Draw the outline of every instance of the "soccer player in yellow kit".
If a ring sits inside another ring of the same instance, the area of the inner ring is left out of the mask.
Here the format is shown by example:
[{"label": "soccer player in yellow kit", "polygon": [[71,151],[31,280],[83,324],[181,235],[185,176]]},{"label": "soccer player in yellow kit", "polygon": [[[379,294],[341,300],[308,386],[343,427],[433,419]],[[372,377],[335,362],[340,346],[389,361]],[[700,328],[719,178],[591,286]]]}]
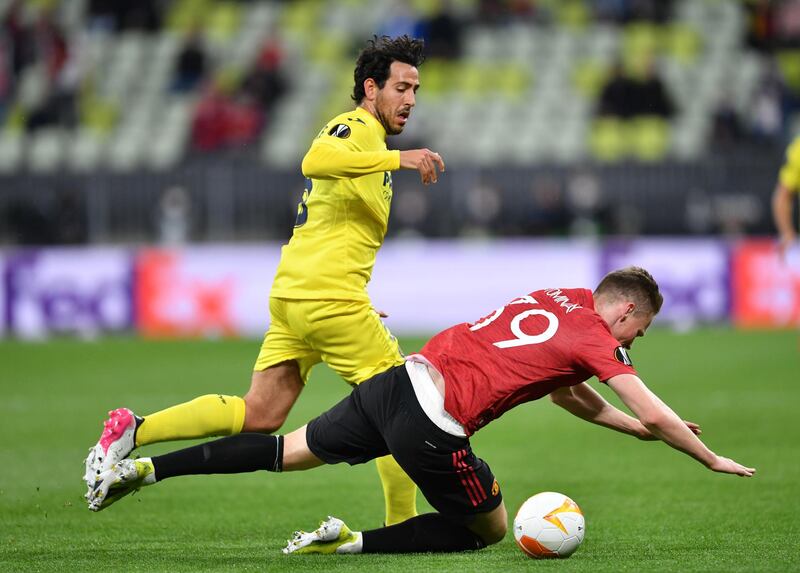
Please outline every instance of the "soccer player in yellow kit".
[{"label": "soccer player in yellow kit", "polygon": [[[306,383],[312,366],[323,361],[353,386],[390,367],[404,362],[397,342],[372,307],[366,289],[378,251],[386,234],[392,193],[391,172],[400,168],[418,170],[424,184],[435,183],[444,164],[439,154],[427,149],[387,150],[385,138],[402,132],[413,108],[419,83],[418,67],[423,61],[423,42],[404,36],[373,38],[359,56],[354,74],[355,83],[353,97],[357,107],[330,120],[317,135],[301,165],[307,184],[297,215],[293,236],[282,252],[269,300],[271,322],[255,364],[250,389],[244,397],[209,394],[141,418],[125,407],[111,411],[100,439],[87,456],[85,480],[91,493],[96,476],[130,454],[136,447],[157,442],[252,432],[272,433],[280,428]],[[377,461],[386,500],[386,525],[398,523],[416,515],[416,487],[394,460],[388,456]]]},{"label": "soccer player in yellow kit", "polygon": [[778,182],[774,190],[772,200],[772,208],[773,218],[779,234],[779,242],[778,246],[781,257],[785,256],[787,250],[796,239],[797,235],[792,219],[793,207],[793,195],[800,193],[800,135],[793,140],[787,150],[785,162],[779,173]]}]

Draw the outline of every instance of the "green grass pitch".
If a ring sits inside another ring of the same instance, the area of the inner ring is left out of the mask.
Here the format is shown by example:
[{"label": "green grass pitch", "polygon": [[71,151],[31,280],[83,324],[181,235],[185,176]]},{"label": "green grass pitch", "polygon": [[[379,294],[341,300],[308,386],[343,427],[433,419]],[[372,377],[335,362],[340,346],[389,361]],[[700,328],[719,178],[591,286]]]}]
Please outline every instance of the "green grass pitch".
[{"label": "green grass pitch", "polygon": [[[661,443],[643,442],[585,423],[545,401],[520,406],[479,433],[473,440],[473,449],[493,467],[511,515],[525,498],[539,491],[556,490],[575,498],[586,514],[587,534],[583,546],[567,561],[533,561],[523,556],[511,538],[483,551],[454,555],[370,556],[283,556],[279,550],[295,528],[312,528],[329,513],[340,517],[357,530],[379,526],[383,515],[382,497],[374,465],[325,467],[304,473],[175,478],[144,490],[99,514],[90,514],[82,500],[83,456],[99,434],[107,410],[124,405],[144,414],[207,392],[244,393],[259,344],[255,341],[146,342],[130,339],[0,344],[0,571],[422,571],[487,572],[516,570],[571,571],[791,571],[800,569],[798,515],[800,492],[800,354],[796,332],[740,332],[714,328],[681,335],[657,329],[635,345],[632,356],[644,380],[684,418],[701,423],[706,442],[713,450],[759,469],[752,480],[715,474]],[[349,389],[329,371],[318,367],[285,428],[291,430],[339,400]],[[141,449],[145,456],[175,448],[176,444],[161,444]],[[417,350],[423,340],[406,339],[405,350]]]}]

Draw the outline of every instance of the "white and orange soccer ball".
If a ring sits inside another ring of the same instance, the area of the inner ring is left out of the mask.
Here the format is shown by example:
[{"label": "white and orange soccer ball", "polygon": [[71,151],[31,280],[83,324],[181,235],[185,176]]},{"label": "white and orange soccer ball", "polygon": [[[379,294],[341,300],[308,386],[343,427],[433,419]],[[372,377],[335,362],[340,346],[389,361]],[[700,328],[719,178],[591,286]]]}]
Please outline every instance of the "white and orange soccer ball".
[{"label": "white and orange soccer ball", "polygon": [[542,492],[531,497],[523,503],[517,513],[513,523],[515,540],[525,554],[533,558],[565,558],[574,553],[583,541],[585,533],[585,520],[582,512],[575,502],[563,494],[552,492]]}]

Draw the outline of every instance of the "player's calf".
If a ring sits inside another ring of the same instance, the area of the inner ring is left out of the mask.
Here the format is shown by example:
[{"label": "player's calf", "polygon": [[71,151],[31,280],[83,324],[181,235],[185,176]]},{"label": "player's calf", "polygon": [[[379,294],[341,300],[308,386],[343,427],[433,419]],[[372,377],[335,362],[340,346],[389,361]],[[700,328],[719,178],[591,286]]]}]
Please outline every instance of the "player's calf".
[{"label": "player's calf", "polygon": [[486,545],[490,545],[498,543],[505,537],[508,527],[508,518],[506,509],[503,502],[499,506],[493,510],[487,513],[480,513],[475,518],[468,526],[469,529],[483,540]]}]

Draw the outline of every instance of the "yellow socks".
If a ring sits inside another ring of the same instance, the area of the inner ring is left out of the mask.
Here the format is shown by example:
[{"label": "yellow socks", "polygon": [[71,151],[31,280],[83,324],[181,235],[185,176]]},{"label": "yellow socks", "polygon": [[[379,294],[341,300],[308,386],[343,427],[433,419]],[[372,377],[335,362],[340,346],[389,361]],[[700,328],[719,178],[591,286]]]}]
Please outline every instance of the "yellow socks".
[{"label": "yellow socks", "polygon": [[241,397],[216,394],[209,394],[197,398],[191,401],[168,408],[147,416],[136,432],[136,446],[166,441],[238,434],[243,427],[245,412],[245,402]]},{"label": "yellow socks", "polygon": [[417,515],[416,506],[416,486],[392,456],[385,456],[375,460],[383,487],[386,507],[385,525],[391,525],[402,522]]}]

